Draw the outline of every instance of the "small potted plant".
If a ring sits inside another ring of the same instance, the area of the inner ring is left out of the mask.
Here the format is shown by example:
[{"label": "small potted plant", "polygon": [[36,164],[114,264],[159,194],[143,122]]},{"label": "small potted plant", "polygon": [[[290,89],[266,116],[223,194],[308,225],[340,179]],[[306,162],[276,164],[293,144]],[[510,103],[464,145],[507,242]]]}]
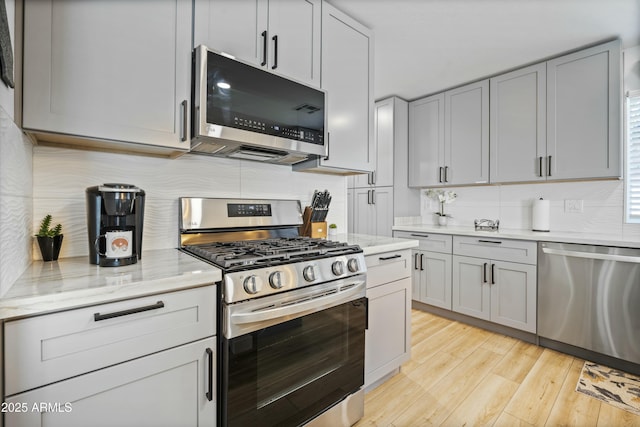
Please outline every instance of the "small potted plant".
[{"label": "small potted plant", "polygon": [[430,189],[426,191],[427,198],[428,197],[439,202],[439,211],[434,213],[438,216],[438,224],[442,226],[446,225],[449,215],[444,213],[444,204],[452,203],[456,199],[457,195],[455,192],[451,191],[437,190]]},{"label": "small potted plant", "polygon": [[331,223],[328,227],[328,234],[330,238],[335,238],[337,235],[337,226],[335,223]]},{"label": "small potted plant", "polygon": [[41,222],[39,230],[35,236],[38,242],[42,256],[43,261],[54,261],[58,259],[63,237],[61,224],[58,224],[51,229],[52,216],[48,213]]}]

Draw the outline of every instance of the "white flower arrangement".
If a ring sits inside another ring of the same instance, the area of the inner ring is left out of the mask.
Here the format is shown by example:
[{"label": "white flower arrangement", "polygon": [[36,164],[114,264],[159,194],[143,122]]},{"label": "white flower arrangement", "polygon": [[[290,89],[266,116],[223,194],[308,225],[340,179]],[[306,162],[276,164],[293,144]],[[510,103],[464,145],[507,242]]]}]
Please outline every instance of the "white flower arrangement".
[{"label": "white flower arrangement", "polygon": [[438,201],[440,206],[439,211],[435,213],[439,216],[444,217],[449,216],[444,213],[444,204],[448,204],[453,202],[457,198],[457,194],[455,192],[451,191],[438,190],[428,189],[426,192],[426,196],[434,200]]}]

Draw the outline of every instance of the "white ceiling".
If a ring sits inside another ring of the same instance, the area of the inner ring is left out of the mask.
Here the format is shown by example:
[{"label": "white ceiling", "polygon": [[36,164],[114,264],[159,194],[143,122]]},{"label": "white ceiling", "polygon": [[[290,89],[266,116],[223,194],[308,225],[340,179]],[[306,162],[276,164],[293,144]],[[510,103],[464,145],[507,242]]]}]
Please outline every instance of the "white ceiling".
[{"label": "white ceiling", "polygon": [[618,37],[622,40],[623,48],[640,45],[640,0],[329,0],[333,5],[373,30],[375,35],[375,99],[396,95],[409,100],[479,79],[588,45]]}]

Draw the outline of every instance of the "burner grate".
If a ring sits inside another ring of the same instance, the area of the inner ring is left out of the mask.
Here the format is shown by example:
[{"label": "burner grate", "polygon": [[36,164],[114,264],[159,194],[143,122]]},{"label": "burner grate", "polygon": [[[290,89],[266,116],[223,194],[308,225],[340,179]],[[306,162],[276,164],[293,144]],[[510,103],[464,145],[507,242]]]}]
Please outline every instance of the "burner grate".
[{"label": "burner grate", "polygon": [[256,240],[211,243],[185,246],[184,249],[213,263],[224,269],[231,270],[252,267],[268,266],[281,264],[360,252],[360,247],[346,243],[306,237],[292,237],[288,238],[276,238]]}]

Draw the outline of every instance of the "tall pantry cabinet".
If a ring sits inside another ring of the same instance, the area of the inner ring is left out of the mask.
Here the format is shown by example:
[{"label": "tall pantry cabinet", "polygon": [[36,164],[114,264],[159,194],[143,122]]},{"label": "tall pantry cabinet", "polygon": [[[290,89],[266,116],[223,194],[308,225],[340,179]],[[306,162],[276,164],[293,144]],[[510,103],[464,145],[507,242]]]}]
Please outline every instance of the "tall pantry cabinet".
[{"label": "tall pantry cabinet", "polygon": [[407,102],[397,97],[390,97],[376,102],[374,110],[374,136],[373,141],[374,163],[375,167],[373,171],[367,174],[355,175],[348,178],[348,202],[353,211],[353,217],[349,216],[349,231],[354,233],[384,236],[391,236],[394,217],[394,154],[395,144],[406,143],[407,113]]}]

